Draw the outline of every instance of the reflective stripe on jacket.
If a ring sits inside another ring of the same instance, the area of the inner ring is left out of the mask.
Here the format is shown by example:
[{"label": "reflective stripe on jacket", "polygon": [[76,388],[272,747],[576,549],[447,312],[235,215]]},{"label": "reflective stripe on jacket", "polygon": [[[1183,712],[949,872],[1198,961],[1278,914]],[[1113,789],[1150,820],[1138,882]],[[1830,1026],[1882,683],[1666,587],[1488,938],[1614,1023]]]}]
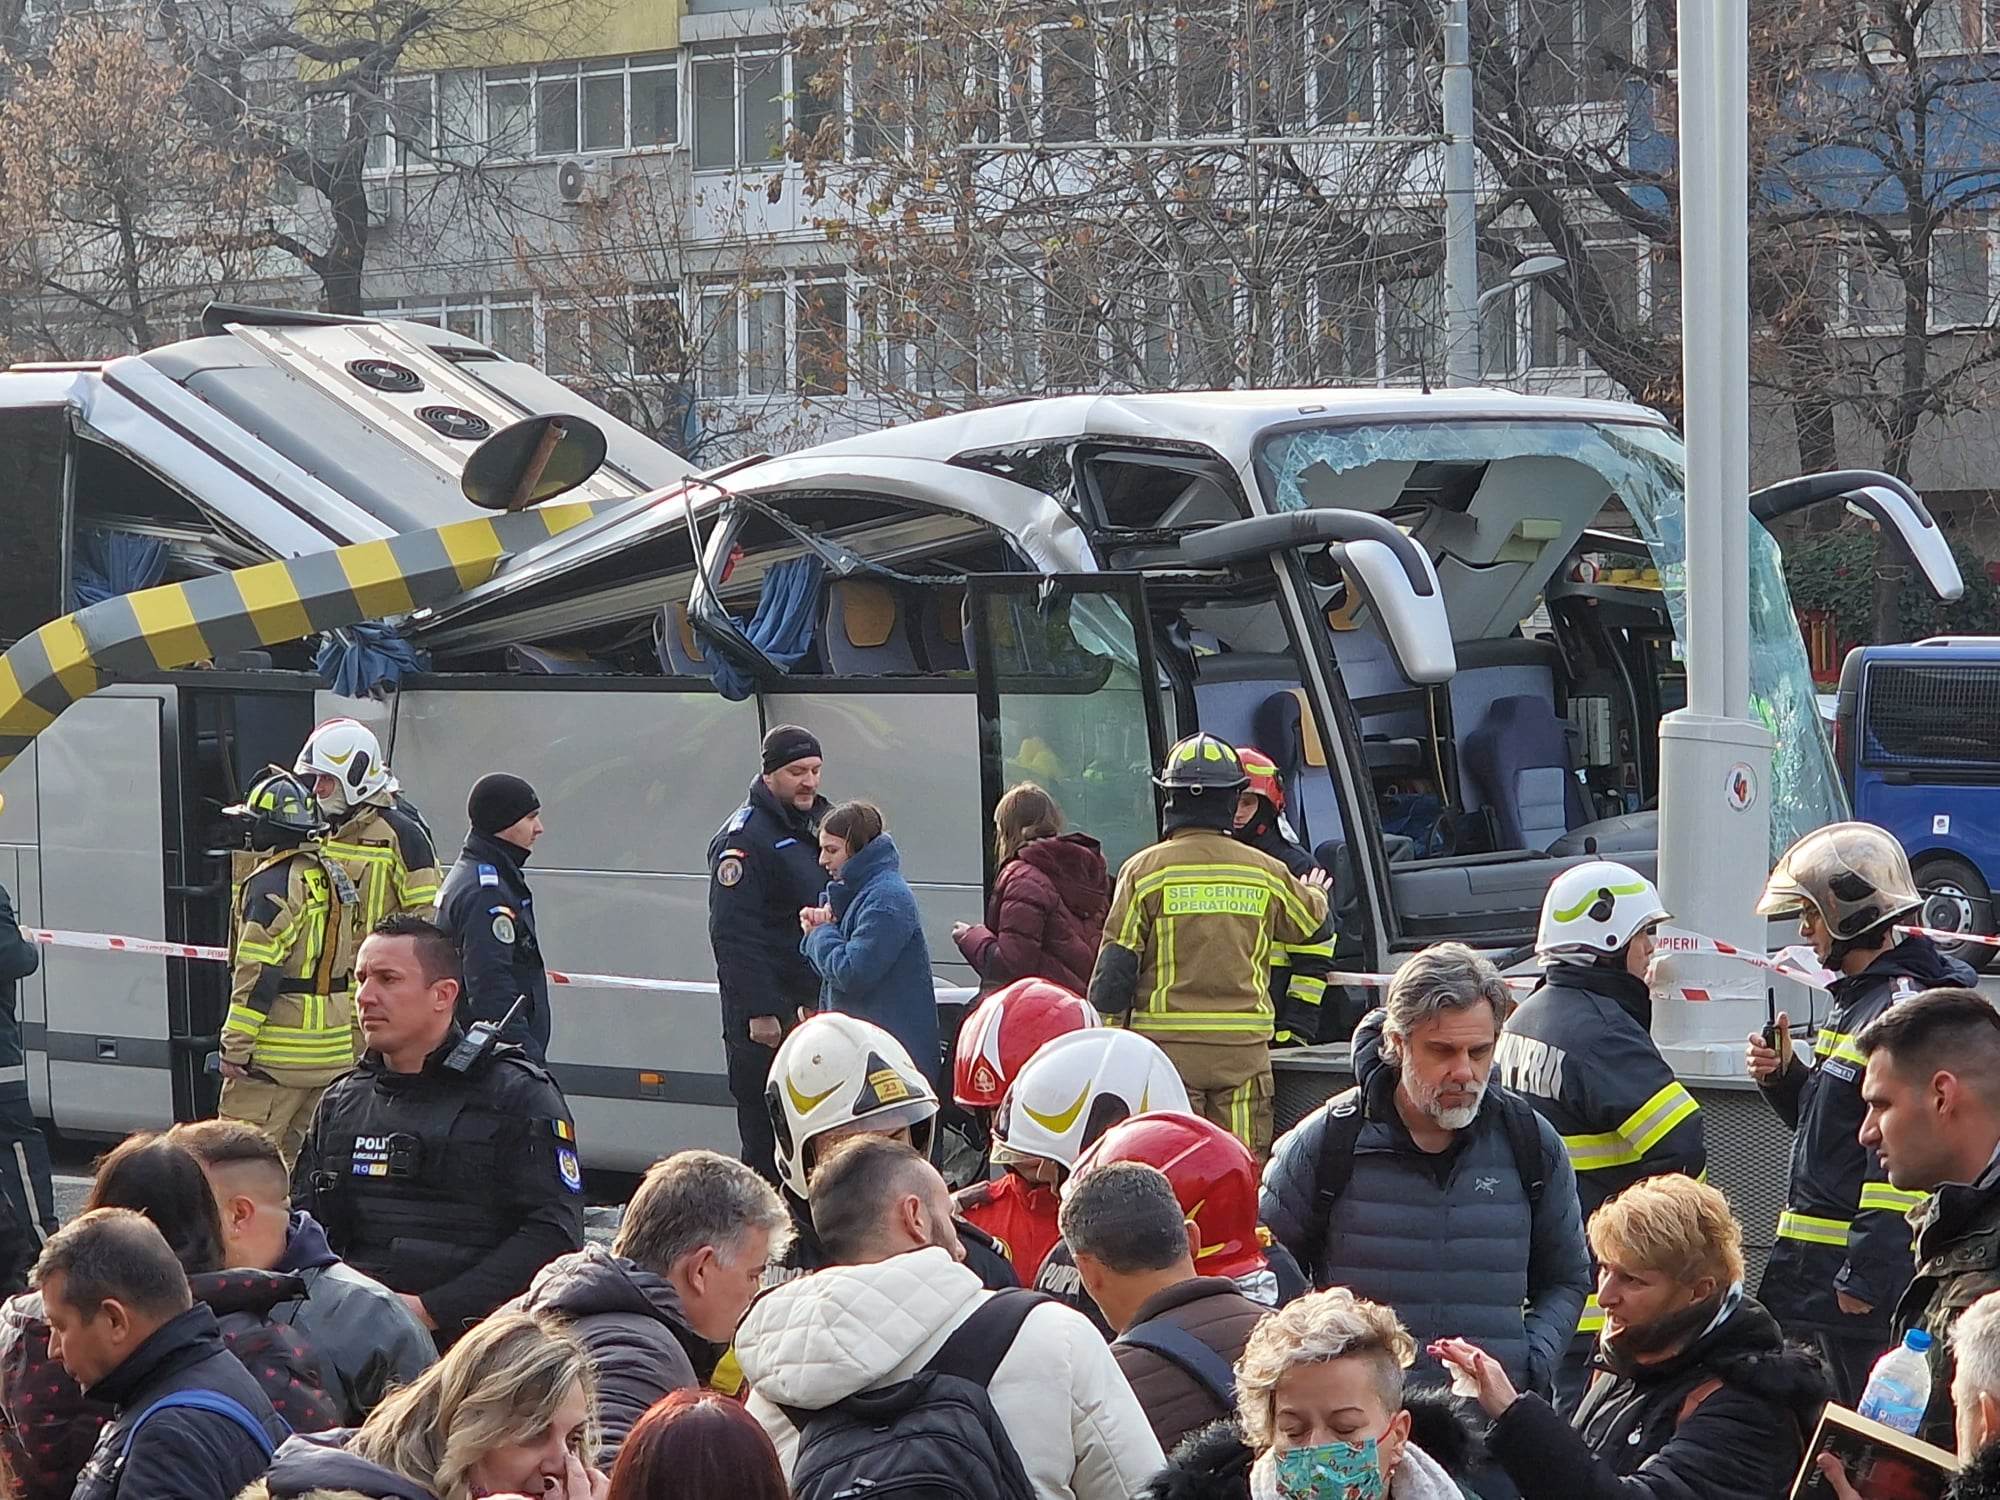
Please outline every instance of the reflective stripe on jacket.
[{"label": "reflective stripe on jacket", "polygon": [[392,804],[367,803],[355,809],[349,819],[323,843],[326,854],[342,863],[362,894],[359,933],[363,937],[386,915],[401,911],[429,918],[438,895],[441,877],[431,840],[416,818]]},{"label": "reflective stripe on jacket", "polygon": [[221,1038],[221,1055],[232,1063],[254,1067],[278,1083],[302,1087],[328,1082],[353,1065],[356,1056],[352,988],[354,929],[351,903],[340,899],[339,883],[315,846],[278,853],[253,869],[242,884],[238,903],[230,1003]]}]

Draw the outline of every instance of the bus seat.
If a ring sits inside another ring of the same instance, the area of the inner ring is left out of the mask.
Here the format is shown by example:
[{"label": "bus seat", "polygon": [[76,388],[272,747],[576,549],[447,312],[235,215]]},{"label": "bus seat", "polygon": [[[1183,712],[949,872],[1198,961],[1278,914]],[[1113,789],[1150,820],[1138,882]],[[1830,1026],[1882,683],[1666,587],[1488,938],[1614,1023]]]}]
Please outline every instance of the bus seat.
[{"label": "bus seat", "polygon": [[1306,710],[1303,688],[1287,687],[1266,695],[1253,713],[1248,742],[1265,751],[1278,765],[1286,793],[1288,821],[1306,848],[1342,834],[1342,823],[1322,741],[1316,721]]},{"label": "bus seat", "polygon": [[[1540,698],[1559,721],[1566,713],[1560,652],[1553,644],[1539,639],[1514,638],[1457,642],[1458,669],[1447,686],[1452,720],[1460,740],[1459,789],[1461,805],[1468,814],[1485,806],[1483,794],[1462,753],[1466,735],[1483,725],[1493,704],[1504,697],[1525,696]],[[1374,727],[1364,723],[1364,733]]]},{"label": "bus seat", "polygon": [[678,677],[709,677],[709,669],[703,644],[693,628],[684,603],[671,602],[665,605],[655,620],[653,633],[656,652],[663,674]]},{"label": "bus seat", "polygon": [[1571,762],[1566,724],[1542,697],[1524,694],[1498,698],[1491,704],[1481,725],[1464,739],[1460,764],[1494,818],[1498,848],[1542,851],[1568,831],[1585,823],[1589,817]]},{"label": "bus seat", "polygon": [[840,676],[916,675],[919,671],[907,627],[907,611],[898,593],[887,584],[871,579],[848,578],[832,580],[827,587],[823,604],[821,640],[829,674]]},{"label": "bus seat", "polygon": [[919,617],[920,646],[925,668],[931,672],[963,672],[970,666],[965,617],[966,593],[963,588],[932,587],[922,590]]}]

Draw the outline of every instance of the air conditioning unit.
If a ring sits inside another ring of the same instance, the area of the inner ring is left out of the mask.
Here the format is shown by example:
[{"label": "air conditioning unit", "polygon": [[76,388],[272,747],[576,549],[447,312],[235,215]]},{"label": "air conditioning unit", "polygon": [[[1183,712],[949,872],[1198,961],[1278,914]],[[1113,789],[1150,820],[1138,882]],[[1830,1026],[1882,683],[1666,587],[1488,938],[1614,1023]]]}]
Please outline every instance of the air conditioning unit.
[{"label": "air conditioning unit", "polygon": [[558,199],[565,205],[579,205],[596,201],[601,193],[597,163],[582,159],[564,159],[556,167],[556,183]]}]

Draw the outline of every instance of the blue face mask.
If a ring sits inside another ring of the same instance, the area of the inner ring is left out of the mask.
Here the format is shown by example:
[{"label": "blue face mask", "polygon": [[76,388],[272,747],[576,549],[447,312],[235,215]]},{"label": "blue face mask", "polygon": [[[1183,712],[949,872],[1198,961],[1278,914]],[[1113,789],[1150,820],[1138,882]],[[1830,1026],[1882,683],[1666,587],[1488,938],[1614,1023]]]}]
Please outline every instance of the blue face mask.
[{"label": "blue face mask", "polygon": [[1290,1449],[1276,1455],[1276,1476],[1278,1500],[1386,1500],[1389,1486],[1381,1471],[1377,1439],[1371,1438],[1356,1442],[1334,1442]]}]

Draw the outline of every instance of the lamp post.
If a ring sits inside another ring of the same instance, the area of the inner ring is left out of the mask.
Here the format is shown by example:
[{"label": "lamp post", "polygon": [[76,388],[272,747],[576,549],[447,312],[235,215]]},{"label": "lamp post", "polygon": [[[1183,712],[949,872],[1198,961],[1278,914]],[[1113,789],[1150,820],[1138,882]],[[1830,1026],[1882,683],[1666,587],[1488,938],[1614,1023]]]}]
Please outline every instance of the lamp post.
[{"label": "lamp post", "polygon": [[1476,385],[1481,377],[1476,211],[1476,164],[1474,144],[1474,99],[1469,40],[1469,0],[1445,0],[1443,21],[1442,120],[1444,139],[1443,182],[1445,253],[1446,384],[1454,387]]}]

